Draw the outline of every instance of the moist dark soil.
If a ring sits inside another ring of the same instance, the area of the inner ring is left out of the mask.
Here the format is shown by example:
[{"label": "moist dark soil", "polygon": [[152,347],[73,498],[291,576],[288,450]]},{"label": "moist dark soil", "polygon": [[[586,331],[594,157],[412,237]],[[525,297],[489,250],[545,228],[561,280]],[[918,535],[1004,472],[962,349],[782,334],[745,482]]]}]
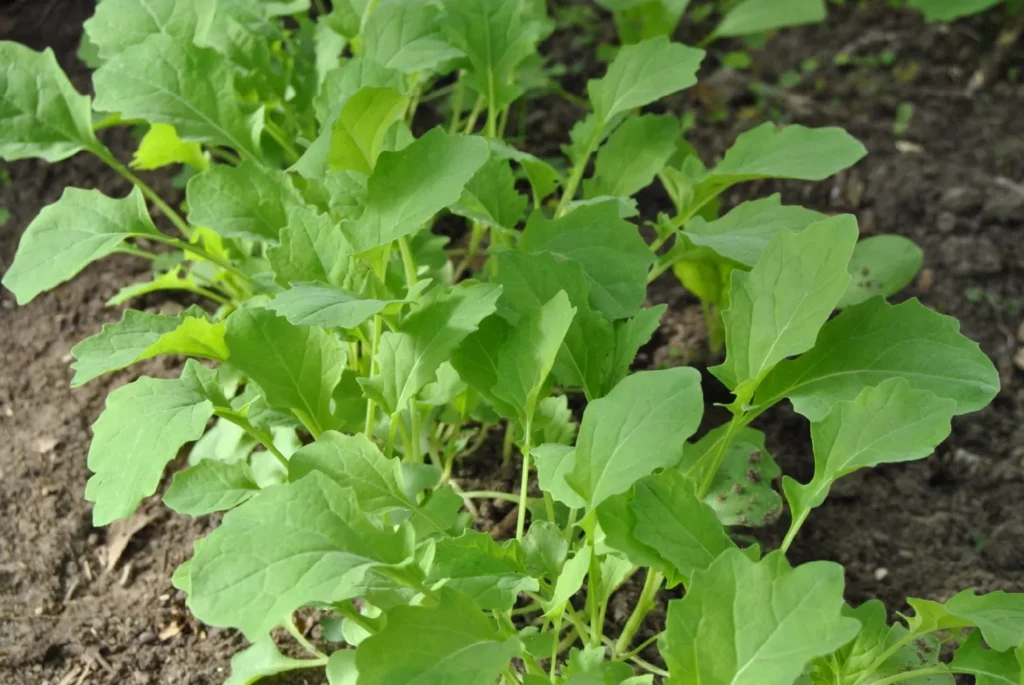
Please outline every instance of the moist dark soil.
[{"label": "moist dark soil", "polygon": [[[1003,19],[996,13],[948,27],[925,25],[917,15],[877,2],[832,9],[826,24],[782,32],[754,55],[755,70],[723,71],[714,66],[724,53],[741,45],[716,46],[706,61],[702,85],[668,103],[669,110],[697,115],[691,139],[709,162],[723,153],[737,133],[762,120],[843,126],[866,145],[871,153],[852,170],[819,184],[765,182],[742,186],[727,193],[726,206],[773,192],[821,211],[855,213],[865,234],[898,233],[913,238],[925,251],[925,270],[906,294],[961,320],[963,330],[995,360],[1004,383],[991,407],[955,421],[953,435],[930,459],[855,474],[839,481],[826,505],[813,513],[790,552],[794,562],[828,558],[846,565],[848,600],[882,599],[892,611],[902,609],[907,596],[943,599],[963,588],[1024,591],[1024,524],[1018,504],[1024,499],[1024,355],[1020,354],[1024,311],[1024,91],[1014,69],[1024,66],[1024,45],[1013,48],[992,82],[971,98],[963,94],[971,73],[990,54]],[[74,390],[68,388],[70,346],[121,315],[103,303],[122,286],[145,276],[146,265],[119,256],[90,267],[71,282],[19,308],[9,292],[0,292],[0,682],[14,685],[143,684],[203,685],[224,682],[230,655],[245,643],[236,632],[203,627],[190,617],[168,577],[213,522],[174,516],[151,501],[127,527],[92,529],[91,506],[83,499],[90,429],[109,391],[141,374],[173,376],[178,363],[160,360]],[[11,183],[0,182],[0,203],[12,216],[0,230],[0,272],[10,265],[18,239],[32,218],[69,186],[97,188],[113,196],[126,195],[129,186],[95,159],[82,154],[55,166],[32,160],[4,165]],[[81,91],[89,90],[88,72],[73,55],[91,2],[22,2],[0,8],[0,38],[53,49]],[[711,363],[697,303],[666,275],[652,286],[651,300],[670,304],[661,329],[638,361],[638,367]],[[614,40],[608,17],[588,8],[583,25],[558,32],[545,48],[554,59],[569,65],[562,84],[576,94],[601,67],[593,55],[597,44]],[[812,463],[806,421],[783,406],[758,421],[784,471],[802,481],[810,477]],[[553,156],[580,110],[553,96],[534,102],[521,130],[528,150]],[[493,444],[464,469],[466,487],[508,489],[517,478],[518,464],[493,468],[501,444]],[[500,534],[510,508],[501,503],[480,502],[481,528]],[[105,141],[121,159],[128,159],[136,141],[124,130],[110,132]],[[609,616],[624,621],[638,588],[630,584],[614,599]],[[662,192],[650,189],[640,199],[645,219],[669,208]],[[724,389],[707,380],[708,428],[719,415],[710,403],[726,399]],[[756,533],[766,545],[778,544],[787,522]],[[168,174],[146,177],[166,197],[176,197]],[[914,107],[908,127],[896,134],[893,127],[902,104]],[[140,303],[153,311],[181,304],[155,298]],[[684,26],[680,37],[693,43],[702,31]],[[655,611],[646,628],[658,630],[664,613]]]}]

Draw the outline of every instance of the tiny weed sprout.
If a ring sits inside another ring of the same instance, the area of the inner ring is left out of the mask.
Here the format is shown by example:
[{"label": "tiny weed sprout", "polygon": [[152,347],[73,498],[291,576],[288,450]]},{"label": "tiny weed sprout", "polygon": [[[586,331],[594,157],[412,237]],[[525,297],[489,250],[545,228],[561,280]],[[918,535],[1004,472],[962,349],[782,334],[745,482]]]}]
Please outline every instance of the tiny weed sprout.
[{"label": "tiny weed sprout", "polygon": [[[718,162],[707,165],[683,138],[679,118],[642,109],[695,83],[704,52],[649,33],[650,17],[682,12],[686,2],[602,3],[643,26],[586,89],[587,115],[567,133],[565,165],[526,154],[505,137],[534,90],[550,89],[550,75],[537,46],[554,29],[540,0],[341,0],[327,13],[302,1],[103,0],[87,24],[83,53],[96,65],[93,100],[76,92],[51,53],[0,42],[0,157],[59,161],[82,151],[97,156],[134,184],[123,199],[73,187],[34,219],[3,282],[23,304],[113,252],[151,260],[153,278],[125,287],[112,305],[158,291],[185,291],[193,305],[173,316],[134,310],[73,347],[74,387],[157,355],[188,356],[178,379],[141,378],[113,391],[94,427],[86,492],[97,527],[129,516],[158,489],[168,464],[186,447],[189,460],[162,495],[168,508],[192,516],[226,512],[172,578],[203,623],[237,629],[252,643],[232,659],[231,685],[299,669],[323,669],[331,685],[568,684],[833,685],[952,684],[963,673],[982,683],[1020,683],[1024,658],[1024,595],[961,593],[943,603],[918,599],[892,624],[882,603],[845,604],[843,567],[823,560],[791,566],[786,551],[837,480],[859,469],[927,457],[949,434],[951,418],[986,407],[999,390],[997,370],[954,320],[911,301],[887,303],[920,269],[921,250],[898,235],[859,239],[857,220],[784,204],[778,194],[744,203],[719,216],[719,195],[736,184],[765,177],[820,181],[858,162],[866,150],[842,129],[762,124],[742,134]],[[686,367],[631,372],[638,351],[657,330],[664,306],[644,307],[648,283],[670,269],[704,304],[713,344],[725,354],[710,371],[732,393],[727,422],[696,438],[705,406],[700,372]],[[807,483],[782,475],[756,422],[783,400],[809,421],[815,468]],[[187,185],[181,208],[161,198],[99,142],[97,129],[146,126],[132,168],[182,164]],[[522,479],[511,492],[474,492],[460,486],[458,464],[504,433],[506,457],[518,460]],[[746,0],[725,15],[713,39],[820,20],[824,2],[788,2],[792,15]],[[513,522],[499,539],[473,528],[477,500],[510,500]],[[675,208],[641,233],[635,195],[658,180]],[[734,529],[773,523],[787,507],[792,522],[779,549],[765,550]],[[609,599],[631,579],[643,585],[624,624],[609,617]],[[667,588],[672,590],[663,632],[645,640],[637,634]],[[323,639],[313,644],[293,620],[296,611],[320,616]],[[465,227],[465,247],[450,249],[439,225]],[[272,635],[297,642],[286,657]]]}]

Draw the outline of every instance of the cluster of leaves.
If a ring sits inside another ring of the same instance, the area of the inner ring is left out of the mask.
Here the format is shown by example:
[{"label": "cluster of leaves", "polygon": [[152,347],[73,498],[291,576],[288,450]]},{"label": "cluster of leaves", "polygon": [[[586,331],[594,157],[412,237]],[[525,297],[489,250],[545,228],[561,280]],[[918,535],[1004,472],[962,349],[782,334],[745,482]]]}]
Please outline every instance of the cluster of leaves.
[{"label": "cluster of leaves", "polygon": [[[589,114],[570,132],[568,173],[501,140],[513,104],[539,83],[538,43],[551,29],[541,3],[507,0],[341,2],[314,23],[305,3],[103,0],[87,27],[96,99],[77,93],[49,54],[0,42],[0,157],[60,160],[84,150],[108,162],[136,186],[125,199],[72,188],[31,223],[4,282],[22,303],[72,277],[92,261],[119,251],[153,260],[154,278],[122,290],[115,303],[155,290],[184,289],[217,305],[214,313],[195,305],[174,316],[133,310],[73,348],[74,386],[161,354],[190,356],[178,379],[141,378],[112,392],[94,430],[87,490],[96,526],[129,516],[157,490],[167,464],[190,443],[190,467],[176,473],[163,501],[188,516],[227,512],[173,576],[195,615],[208,624],[238,628],[254,643],[232,660],[232,685],[291,670],[323,667],[332,685],[412,683],[651,683],[656,674],[673,683],[831,684],[952,683],[954,673],[976,674],[981,682],[1021,682],[1024,597],[964,593],[943,604],[911,599],[916,615],[890,627],[882,605],[845,606],[841,566],[823,561],[790,567],[784,553],[835,480],[860,468],[925,457],[949,434],[951,417],[985,407],[999,389],[995,368],[952,320],[911,301],[893,307],[881,297],[913,276],[921,255],[891,236],[859,241],[855,219],[783,205],[777,196],[742,204],[719,219],[710,211],[726,187],[764,177],[820,180],[856,162],[865,150],[841,129],[760,126],[739,137],[720,162],[708,168],[682,139],[678,120],[638,110],[695,83],[703,52],[657,36],[622,48],[603,76],[587,83]],[[643,308],[647,282],[670,268],[703,298],[728,353],[712,371],[735,395],[729,422],[693,442],[704,408],[700,374],[690,367],[629,373],[633,358],[657,327],[663,307]],[[816,475],[807,484],[783,477],[752,422],[783,399],[811,421]],[[134,163],[141,169],[181,162],[191,168],[183,216],[117,161],[94,133],[105,125],[149,124]],[[460,488],[453,465],[479,448],[498,425],[522,457],[519,492],[473,492]],[[666,630],[655,638],[667,671],[643,658],[635,635],[665,586],[686,589],[669,607]],[[472,528],[475,499],[508,499],[518,504],[515,537],[501,542]],[[668,191],[677,213],[659,218],[651,245],[629,219],[638,213],[633,196],[658,178]],[[731,527],[762,525],[780,516],[784,497],[793,519],[781,550],[738,545]],[[450,93],[450,124],[415,137],[409,125],[418,103],[438,92]],[[606,635],[610,597],[637,573],[646,579],[634,610],[618,634]],[[291,619],[302,607],[320,608],[329,654],[310,644]],[[470,240],[460,253],[431,229],[440,216],[465,218]],[[270,636],[280,626],[310,653],[308,658],[285,657]],[[974,628],[949,664],[938,661],[938,641],[955,640]],[[182,233],[178,239],[161,232],[149,214],[147,199]],[[578,426],[568,405],[571,392],[589,401]]]}]

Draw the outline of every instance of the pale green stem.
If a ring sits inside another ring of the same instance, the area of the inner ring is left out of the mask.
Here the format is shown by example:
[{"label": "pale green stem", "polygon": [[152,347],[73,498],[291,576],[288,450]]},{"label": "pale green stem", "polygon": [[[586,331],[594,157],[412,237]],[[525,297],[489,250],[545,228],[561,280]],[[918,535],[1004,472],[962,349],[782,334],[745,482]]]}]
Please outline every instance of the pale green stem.
[{"label": "pale green stem", "polygon": [[653,609],[656,604],[655,600],[664,580],[664,575],[649,568],[643,588],[634,608],[613,648],[612,658],[622,654],[628,649],[634,636],[641,626],[646,615]]},{"label": "pale green stem", "polygon": [[460,125],[461,113],[465,95],[464,72],[460,70],[453,95],[451,105],[451,117],[448,132],[452,134],[456,133]]},{"label": "pale green stem", "polygon": [[[383,322],[382,318],[379,314],[374,316],[373,321],[373,336],[371,344],[370,375],[376,375],[379,371],[379,366],[377,356],[378,351],[382,334]],[[368,398],[364,430],[365,435],[372,440],[373,436],[374,422],[376,405],[373,398]],[[394,428],[392,425],[392,432]]]},{"label": "pale green stem", "polygon": [[603,126],[598,125],[587,145],[584,154],[572,168],[556,212],[556,218],[564,215],[569,205],[573,200],[590,158],[598,146],[603,130]]},{"label": "pale green stem", "polygon": [[470,491],[460,492],[460,495],[465,498],[476,499],[495,499],[517,503],[521,500],[519,494],[496,491]]},{"label": "pale green stem", "polygon": [[124,178],[140,189],[144,196],[152,202],[175,226],[182,235],[187,239],[191,237],[191,230],[186,221],[149,186],[131,172],[128,168],[115,158],[113,154],[106,148],[101,145],[95,148],[90,148],[90,151]]},{"label": "pale green stem", "polygon": [[248,421],[246,417],[231,409],[226,407],[214,407],[214,414],[238,426],[258,442],[279,461],[286,470],[289,464],[288,460],[276,447],[273,442],[272,436],[257,429]]},{"label": "pale green stem", "polygon": [[746,425],[743,415],[733,415],[724,435],[713,449],[711,458],[703,467],[703,472],[701,476],[701,481],[696,492],[697,498],[701,500],[706,496],[713,482],[715,476],[723,463],[726,452],[733,439],[740,429]]},{"label": "pale green stem", "polygon": [[402,237],[398,241],[407,283],[407,288],[411,289],[417,281],[417,267],[407,239],[406,237]]},{"label": "pale green stem", "polygon": [[527,505],[530,467],[532,428],[532,421],[528,421],[525,426],[525,433],[524,444],[522,448],[522,470],[518,512],[517,517],[516,539],[521,541],[525,532],[525,522]]},{"label": "pale green stem", "polygon": [[468,134],[472,133],[475,128],[477,120],[484,107],[485,100],[482,96],[478,96],[473,108],[471,111],[464,129],[464,133]]},{"label": "pale green stem", "polygon": [[221,268],[247,283],[253,283],[252,278],[242,272],[229,262],[210,253],[198,245],[185,242],[181,240],[162,235],[151,235],[147,234],[145,237],[168,245],[187,253],[191,253],[197,255]]},{"label": "pale green stem", "polygon": [[486,231],[484,227],[478,222],[473,222],[469,244],[462,258],[454,270],[452,278],[452,283],[457,282],[463,272],[471,265],[472,261],[475,257]]},{"label": "pale green stem", "polygon": [[792,521],[790,527],[780,548],[784,555],[787,552],[803,524],[806,520],[811,510],[809,509],[805,509],[796,517]]},{"label": "pale green stem", "polygon": [[601,619],[601,607],[598,600],[600,583],[600,565],[592,536],[588,532],[587,543],[591,548],[590,564],[588,574],[588,602],[590,606],[591,623],[590,634],[590,647],[598,647],[603,633],[603,623]]},{"label": "pale green stem", "polygon": [[946,665],[942,666],[901,672],[880,680],[873,681],[872,685],[893,685],[900,682],[933,676],[955,674],[953,673],[969,674],[973,672]]},{"label": "pale green stem", "polygon": [[269,117],[265,121],[265,129],[270,136],[279,144],[285,153],[286,161],[289,165],[295,164],[300,159],[300,154],[292,142],[288,138],[287,134]]},{"label": "pale green stem", "polygon": [[307,651],[326,663],[327,655],[322,652],[309,642],[298,629],[291,620],[284,623],[285,630],[290,633],[295,640]]}]

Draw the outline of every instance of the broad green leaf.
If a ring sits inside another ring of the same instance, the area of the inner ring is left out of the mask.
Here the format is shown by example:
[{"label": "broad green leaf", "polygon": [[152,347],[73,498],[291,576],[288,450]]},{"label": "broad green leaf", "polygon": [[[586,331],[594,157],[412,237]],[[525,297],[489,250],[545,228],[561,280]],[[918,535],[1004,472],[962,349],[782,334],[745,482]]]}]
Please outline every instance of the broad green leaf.
[{"label": "broad green leaf", "polygon": [[369,182],[366,211],[358,220],[344,223],[343,228],[357,252],[364,252],[415,232],[438,211],[458,200],[464,187],[488,158],[487,142],[479,138],[448,134],[436,127],[401,151],[381,153]]},{"label": "broad green leaf", "polygon": [[392,88],[364,87],[347,100],[332,128],[329,151],[326,159],[334,171],[353,170],[369,176],[374,168],[388,129],[403,116],[408,105],[408,98]]},{"label": "broad green leaf", "polygon": [[515,179],[508,161],[493,155],[476,173],[466,186],[458,202],[450,207],[452,212],[489,227],[513,229],[522,217],[527,203],[526,197],[518,193],[515,188]]},{"label": "broad green leaf", "polygon": [[206,624],[236,627],[253,638],[290,619],[291,612],[311,602],[337,602],[357,594],[364,575],[372,568],[405,564],[412,559],[412,531],[407,527],[381,530],[368,520],[350,491],[317,471],[297,482],[272,486],[224,516],[221,526],[208,535],[198,547],[190,568],[191,585],[190,608]]},{"label": "broad green leaf", "polygon": [[584,181],[583,187],[585,197],[592,198],[603,195],[630,197],[649,185],[676,151],[675,141],[679,130],[678,120],[674,116],[662,115],[645,115],[628,119],[613,133],[599,150],[595,160],[593,177]]},{"label": "broad green leaf", "polygon": [[84,149],[101,149],[93,132],[90,99],[76,91],[60,67],[52,50],[36,52],[19,43],[0,40],[0,148],[0,158],[12,161],[25,158],[38,157],[52,163],[65,159]]},{"label": "broad green leaf", "polygon": [[584,414],[575,450],[575,464],[567,480],[592,509],[608,497],[626,491],[633,483],[657,469],[669,466],[678,462],[684,442],[698,427],[703,411],[703,399],[700,386],[700,375],[695,369],[680,367],[666,370],[640,372],[627,377],[606,396],[589,404]]},{"label": "broad green leaf", "polygon": [[432,70],[443,63],[462,56],[462,52],[447,43],[441,34],[438,18],[438,8],[425,0],[385,0],[376,7],[366,22],[360,35],[364,58],[375,61],[388,68],[409,74]]},{"label": "broad green leaf", "polygon": [[508,144],[498,140],[488,140],[492,153],[495,157],[516,161],[526,174],[534,196],[534,203],[537,207],[541,201],[553,192],[563,181],[561,174],[549,163],[533,155],[519,150]]},{"label": "broad green leaf", "polygon": [[702,685],[712,683],[729,683],[733,685],[792,685],[810,659],[831,653],[853,638],[860,628],[859,621],[841,615],[843,603],[843,568],[833,562],[812,562],[791,569],[782,553],[775,552],[756,564],[739,549],[724,552],[707,570],[694,574],[685,598],[669,602],[666,631],[658,646],[671,674],[668,682],[674,685]]},{"label": "broad green leaf", "polygon": [[825,0],[788,0],[781,4],[774,0],[744,0],[730,10],[711,34],[715,37],[733,37],[761,33],[787,27],[822,22],[826,16]]},{"label": "broad green leaf", "polygon": [[101,111],[120,112],[123,117],[173,125],[182,139],[213,145],[225,145],[252,159],[261,158],[259,140],[263,122],[262,108],[248,116],[241,111],[234,89],[233,69],[225,57],[211,48],[200,47],[164,34],[156,34],[116,55],[97,70],[93,79],[96,95],[94,106]]},{"label": "broad green leaf", "polygon": [[897,235],[880,235],[867,238],[857,244],[850,261],[849,270],[853,280],[838,306],[843,308],[858,304],[876,296],[888,297],[900,291],[912,281],[920,269],[923,262],[923,251],[910,239]]},{"label": "broad green leaf", "polygon": [[287,226],[280,231],[278,245],[267,250],[267,257],[279,283],[285,286],[297,282],[317,282],[340,285],[349,269],[352,253],[352,249],[340,228],[327,215],[319,214],[305,206],[289,211]]},{"label": "broad green leaf", "polygon": [[594,309],[610,319],[630,317],[638,311],[646,295],[647,272],[653,258],[647,245],[634,225],[619,218],[615,200],[582,207],[558,219],[547,219],[539,212],[532,214],[522,235],[519,246],[524,252],[547,252],[560,259],[578,262],[591,285],[590,302]]},{"label": "broad green leaf", "polygon": [[142,170],[152,170],[177,163],[186,164],[199,171],[204,171],[210,167],[209,160],[204,156],[200,143],[182,141],[173,126],[168,124],[154,123],[143,137],[133,157],[131,167]]},{"label": "broad green leaf", "polygon": [[524,426],[531,425],[540,395],[575,313],[564,290],[560,292],[537,310],[521,318],[502,347],[497,370],[497,381],[491,390],[495,397],[515,408],[520,424]]},{"label": "broad green leaf", "polygon": [[326,667],[326,674],[329,685],[357,685],[358,681],[358,670],[356,664],[356,651],[351,649],[338,650],[331,654]]},{"label": "broad green leaf", "polygon": [[[733,437],[727,448],[720,467],[714,476],[704,502],[714,509],[723,525],[763,526],[773,522],[782,511],[782,498],[772,486],[772,481],[782,472],[766,448],[764,434],[748,427],[741,430]],[[680,468],[686,473],[698,463],[698,459],[716,446],[727,430],[724,426],[713,430],[694,445],[686,444]]]},{"label": "broad green leaf", "polygon": [[295,326],[267,309],[250,308],[235,311],[227,320],[225,339],[230,352],[229,363],[243,373],[263,390],[269,407],[287,413],[292,412],[318,434],[332,424],[331,397],[340,380],[344,364],[344,356],[337,340],[319,328]]},{"label": "broad green leaf", "polygon": [[602,78],[588,82],[587,90],[596,115],[601,124],[606,126],[619,114],[645,105],[697,83],[696,73],[705,53],[701,50],[669,41],[664,35],[638,43],[622,47]]},{"label": "broad green leaf", "polygon": [[510,611],[520,592],[539,590],[538,581],[529,575],[526,566],[525,555],[518,541],[512,540],[499,544],[488,533],[468,531],[457,538],[445,538],[438,542],[435,560],[427,581],[437,582],[447,579],[444,586],[453,588],[471,597],[484,610]]},{"label": "broad green leaf", "polygon": [[984,647],[980,632],[974,630],[958,649],[949,667],[960,673],[968,673],[974,676],[976,685],[1020,685],[1022,678],[1022,665],[1017,654],[1012,651],[1000,651]]},{"label": "broad green leaf", "polygon": [[217,419],[214,424],[192,447],[189,452],[189,463],[194,465],[206,460],[211,460],[231,464],[248,458],[256,446],[257,441],[236,424],[223,419]]},{"label": "broad green leaf", "polygon": [[850,280],[846,269],[858,235],[856,221],[851,215],[840,215],[811,225],[799,233],[781,232],[774,236],[750,272],[733,271],[730,292],[730,307],[723,312],[726,333],[727,355],[725,363],[713,368],[712,372],[746,403],[759,383],[780,361],[809,349],[814,345],[819,331],[846,290]]},{"label": "broad green leaf", "polygon": [[756,399],[757,407],[767,407],[785,397],[789,397],[797,411],[812,420],[819,420],[839,401],[855,399],[864,387],[878,384],[893,376],[905,378],[914,389],[928,391],[957,402],[956,414],[976,411],[989,403],[999,390],[998,372],[976,343],[960,335],[958,321],[928,309],[915,299],[893,306],[877,298],[845,310],[822,328],[814,348],[795,360],[782,362],[760,385]]},{"label": "broad green leaf", "polygon": [[3,277],[2,284],[14,293],[19,304],[25,304],[41,293],[73,277],[91,263],[116,251],[127,238],[160,235],[149,216],[142,193],[136,188],[127,197],[119,199],[109,198],[98,191],[67,187],[58,201],[43,208],[23,234],[13,263]]},{"label": "broad green leaf", "polygon": [[320,91],[313,101],[317,119],[323,127],[324,132],[329,132],[331,126],[346,102],[363,87],[391,88],[402,91],[404,79],[402,74],[396,70],[387,68],[377,61],[361,56],[347,60],[338,68],[329,71],[326,75]]},{"label": "broad green leaf", "polygon": [[512,659],[522,651],[519,639],[499,631],[490,617],[469,596],[443,587],[439,592],[441,602],[436,606],[402,606],[388,612],[386,627],[360,644],[356,654],[360,685],[445,685],[449,683],[493,683]]},{"label": "broad green leaf", "polygon": [[587,504],[569,484],[566,478],[572,471],[575,465],[575,451],[572,447],[562,444],[543,444],[533,449],[532,456],[538,476],[538,485],[545,492],[551,495],[553,499],[566,505],[571,508],[582,508]]},{"label": "broad green leaf", "polygon": [[523,547],[527,569],[535,577],[545,576],[551,579],[557,578],[566,559],[568,552],[568,543],[562,530],[554,523],[541,520],[532,522],[523,540]]},{"label": "broad green leaf", "polygon": [[551,598],[542,602],[542,607],[545,612],[545,617],[549,618],[562,614],[565,606],[580,589],[588,573],[593,554],[593,548],[588,545],[576,551],[575,555],[565,562],[553,588]]},{"label": "broad green leaf", "polygon": [[175,474],[170,487],[163,499],[164,503],[175,512],[192,516],[200,516],[214,512],[227,510],[239,505],[259,492],[259,487],[256,483],[249,467],[244,461],[237,461],[231,464],[212,460],[204,460],[193,466]]},{"label": "broad green leaf", "polygon": [[380,373],[362,382],[364,390],[391,413],[403,408],[425,385],[433,380],[438,368],[470,333],[476,330],[482,320],[494,312],[500,289],[490,284],[476,284],[453,288],[446,292],[436,291],[437,295],[425,301],[403,321],[398,330],[385,333],[382,337],[378,348]]},{"label": "broad green leaf", "polygon": [[286,174],[244,160],[239,166],[217,165],[191,179],[187,185],[188,216],[190,223],[209,227],[223,237],[249,238],[277,243],[282,228],[289,224],[289,209],[303,204]]},{"label": "broad green leaf", "polygon": [[942,629],[977,627],[988,644],[997,651],[1006,651],[1017,648],[1024,640],[1024,594],[999,591],[978,595],[972,590],[964,590],[942,604],[933,601],[910,598],[907,602],[917,613],[907,622],[914,633],[932,632]]},{"label": "broad green leaf", "polygon": [[706,569],[724,552],[735,547],[712,509],[696,497],[693,483],[676,470],[670,469],[659,474],[642,479],[634,485],[629,507],[635,522],[633,533],[637,540],[651,549],[668,562],[679,577],[691,578],[695,572]]},{"label": "broad green leaf", "polygon": [[365,299],[334,286],[318,283],[293,283],[290,288],[279,293],[266,306],[296,325],[317,326],[323,328],[339,328],[350,329],[355,328],[381,311],[394,301],[390,300]]},{"label": "broad green leaf", "polygon": [[822,505],[834,480],[860,469],[880,464],[916,460],[927,456],[950,434],[950,421],[956,410],[956,402],[935,395],[928,390],[914,390],[905,379],[896,377],[885,381],[878,386],[865,388],[855,400],[837,403],[824,418],[811,424],[815,463],[814,478],[805,486],[788,477],[783,478],[783,488],[795,518],[806,515],[807,510]]},{"label": "broad green leaf", "polygon": [[998,4],[1003,0],[909,0],[909,6],[918,10],[924,14],[926,21],[933,22],[951,22],[962,17],[973,15],[984,11]]},{"label": "broad green leaf", "polygon": [[616,322],[614,330],[615,334],[614,350],[600,396],[608,393],[627,375],[641,347],[648,343],[660,324],[660,320],[668,306],[663,304],[640,310],[632,319]]},{"label": "broad green leaf", "polygon": [[744,202],[719,219],[710,222],[698,216],[689,221],[683,234],[694,245],[708,248],[721,257],[751,268],[763,252],[774,235],[783,230],[801,231],[811,224],[826,219],[824,214],[798,206],[783,205],[779,193],[765,198]]},{"label": "broad green leaf", "polygon": [[402,508],[413,509],[414,505],[404,493],[400,459],[387,459],[375,445],[362,434],[346,435],[333,431],[327,431],[314,442],[302,447],[294,453],[289,461],[289,480],[298,481],[313,471],[318,471],[328,476],[343,487],[350,488],[362,511],[370,513]]},{"label": "broad green leaf", "polygon": [[124,313],[120,322],[103,325],[101,332],[76,344],[70,352],[76,361],[72,364],[75,374],[71,382],[71,387],[78,387],[103,374],[124,368],[134,363],[163,354],[177,354],[201,357],[222,361],[227,360],[228,352],[224,342],[224,322],[214,323],[199,307],[192,307],[177,316],[169,316],[128,309]]},{"label": "broad green leaf", "polygon": [[95,45],[102,60],[108,60],[127,49],[142,42],[152,35],[163,34],[188,42],[204,37],[212,22],[216,4],[202,0],[105,0],[97,4],[95,14],[84,23],[83,27],[91,43]]},{"label": "broad green leaf", "polygon": [[501,356],[501,349],[511,333],[512,328],[505,320],[498,316],[488,316],[481,321],[477,330],[469,334],[458,347],[451,352],[449,361],[462,380],[487,400],[501,416],[511,418],[516,416],[516,409],[496,397],[492,391],[498,380],[498,367]]},{"label": "broad green leaf", "polygon": [[129,517],[136,509],[140,501],[155,492],[165,467],[185,444],[196,440],[203,434],[208,420],[213,415],[214,403],[225,405],[226,401],[215,386],[215,372],[189,359],[179,379],[161,380],[144,377],[114,391],[107,398],[105,409],[93,426],[93,437],[88,456],[88,465],[94,475],[88,481],[85,492],[86,499],[94,503],[93,524],[98,526]]},{"label": "broad green leaf", "polygon": [[[265,678],[293,670],[313,668],[315,663],[308,659],[294,659],[281,654],[270,636],[263,636],[256,642],[245,649],[233,655],[231,659],[231,675],[224,685],[252,685]],[[104,2],[99,7],[108,4]]]},{"label": "broad green leaf", "polygon": [[[899,624],[888,626],[885,605],[877,600],[871,600],[855,608],[843,607],[843,614],[861,622],[861,629],[855,640],[849,643],[832,657],[827,657],[840,666],[840,672],[845,679],[854,680],[862,678],[865,685],[872,685],[888,677],[903,673],[910,668],[933,668],[939,664],[940,650],[939,641],[932,635],[921,636],[893,653],[878,667],[875,662],[886,652],[907,636],[907,629]],[[947,673],[907,679],[908,685],[956,685],[953,676]]]}]

